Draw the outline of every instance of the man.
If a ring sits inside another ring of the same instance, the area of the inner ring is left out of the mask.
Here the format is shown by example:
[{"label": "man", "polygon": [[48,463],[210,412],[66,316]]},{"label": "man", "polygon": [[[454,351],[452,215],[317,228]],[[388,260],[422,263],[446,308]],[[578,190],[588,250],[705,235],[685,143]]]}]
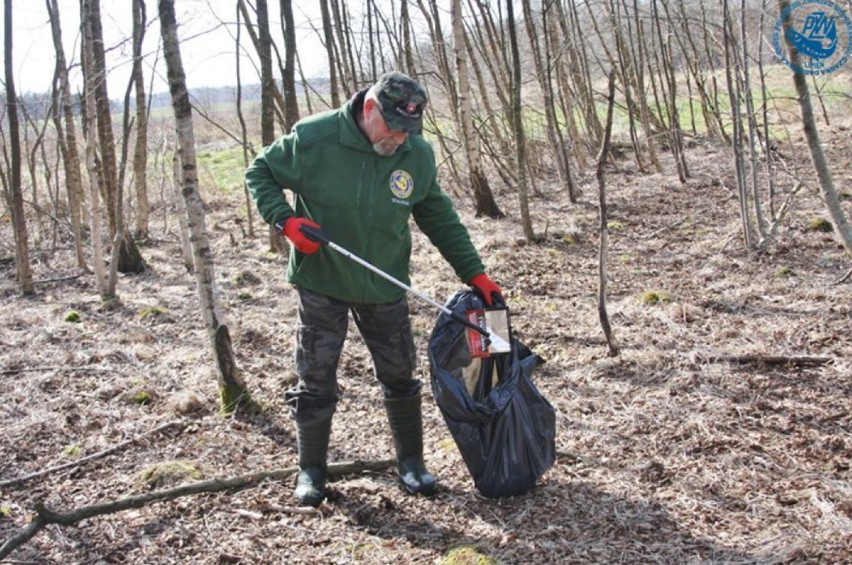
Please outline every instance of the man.
[{"label": "man", "polygon": [[[416,355],[405,291],[314,240],[300,229],[304,226],[320,228],[331,240],[401,281],[408,283],[411,247],[410,216],[437,247],[461,279],[476,288],[488,302],[502,299],[500,288],[488,278],[467,231],[439,185],[434,155],[430,145],[419,135],[427,96],[424,88],[405,74],[392,72],[382,76],[375,85],[358,93],[341,108],[302,119],[290,133],[264,149],[246,171],[246,183],[264,220],[282,231],[296,250],[291,254],[286,278],[295,285],[299,298],[299,321],[296,344],[297,387],[286,394],[297,428],[300,470],[293,495],[299,504],[316,507],[324,500],[330,430],[338,396],[336,371],[347,331],[350,312],[372,356],[375,373],[382,386],[384,403],[394,442],[401,484],[408,493],[430,495],[436,491],[435,479],[424,467],[420,383],[414,376]],[[281,190],[286,187],[294,193],[295,211]]]}]

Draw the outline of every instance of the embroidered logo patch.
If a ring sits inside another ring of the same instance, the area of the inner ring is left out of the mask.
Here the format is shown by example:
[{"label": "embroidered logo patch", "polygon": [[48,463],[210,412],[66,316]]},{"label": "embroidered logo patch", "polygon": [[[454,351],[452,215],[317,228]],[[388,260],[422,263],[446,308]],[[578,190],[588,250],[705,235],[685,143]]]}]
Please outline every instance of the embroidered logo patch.
[{"label": "embroidered logo patch", "polygon": [[410,197],[414,188],[414,182],[412,177],[407,171],[401,170],[395,170],[390,177],[390,187],[391,191],[396,198],[402,199],[406,199]]}]

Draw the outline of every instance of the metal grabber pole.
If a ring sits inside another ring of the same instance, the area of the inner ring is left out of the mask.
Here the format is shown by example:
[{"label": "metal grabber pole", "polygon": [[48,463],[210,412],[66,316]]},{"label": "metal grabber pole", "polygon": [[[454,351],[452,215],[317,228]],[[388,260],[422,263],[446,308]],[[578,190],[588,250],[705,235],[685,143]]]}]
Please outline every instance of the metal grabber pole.
[{"label": "metal grabber pole", "polygon": [[335,243],[320,229],[304,225],[299,228],[305,236],[312,240],[323,244],[327,246],[399,287],[429,303],[458,323],[478,332],[494,343],[498,347],[509,347],[508,343],[496,334],[465,319],[427,295],[406,284]]}]

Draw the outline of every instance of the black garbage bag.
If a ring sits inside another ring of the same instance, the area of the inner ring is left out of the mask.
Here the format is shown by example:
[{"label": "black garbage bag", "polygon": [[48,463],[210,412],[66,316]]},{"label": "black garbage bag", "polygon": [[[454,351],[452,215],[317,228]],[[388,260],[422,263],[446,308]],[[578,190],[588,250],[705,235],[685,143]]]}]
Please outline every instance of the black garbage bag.
[{"label": "black garbage bag", "polygon": [[[435,324],[428,348],[433,395],[479,492],[485,496],[495,498],[522,494],[532,489],[546,470],[552,466],[555,458],[555,411],[532,382],[531,376],[540,359],[521,343],[512,338],[512,351],[483,358],[471,358],[465,327],[442,313]],[[473,292],[466,290],[455,294],[445,306],[463,318],[468,310],[483,308],[482,300]]]}]

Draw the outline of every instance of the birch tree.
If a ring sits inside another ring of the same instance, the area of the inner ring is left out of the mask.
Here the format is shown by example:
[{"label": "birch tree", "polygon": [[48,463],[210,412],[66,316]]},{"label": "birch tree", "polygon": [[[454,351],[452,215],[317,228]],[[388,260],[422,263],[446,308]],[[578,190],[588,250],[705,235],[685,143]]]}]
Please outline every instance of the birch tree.
[{"label": "birch tree", "polygon": [[468,165],[468,173],[474,196],[477,216],[483,215],[493,218],[505,217],[494,198],[486,176],[483,172],[479,147],[478,136],[474,128],[470,96],[470,84],[467,65],[467,51],[465,43],[462,17],[461,0],[452,0],[452,21],[456,67],[458,83],[459,116],[462,128],[462,140]]},{"label": "birch tree", "polygon": [[250,396],[237,367],[230,336],[217,294],[212,251],[206,230],[203,202],[199,194],[192,113],[180,52],[173,0],[159,0],[158,6],[162,39],[182,164],[181,192],[186,205],[186,211],[195,265],[196,282],[204,321],[217,365],[221,411],[229,413],[250,403]]}]

